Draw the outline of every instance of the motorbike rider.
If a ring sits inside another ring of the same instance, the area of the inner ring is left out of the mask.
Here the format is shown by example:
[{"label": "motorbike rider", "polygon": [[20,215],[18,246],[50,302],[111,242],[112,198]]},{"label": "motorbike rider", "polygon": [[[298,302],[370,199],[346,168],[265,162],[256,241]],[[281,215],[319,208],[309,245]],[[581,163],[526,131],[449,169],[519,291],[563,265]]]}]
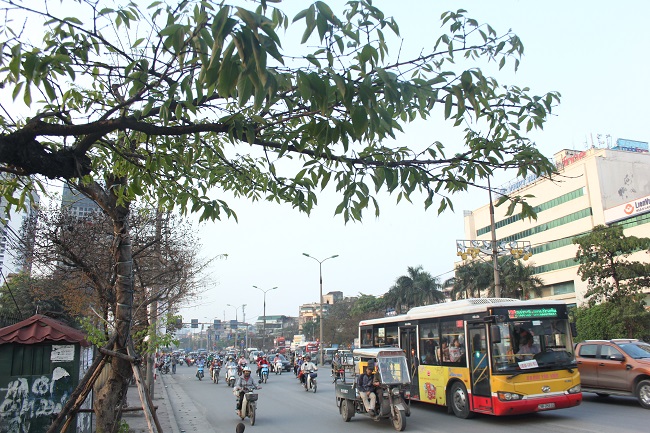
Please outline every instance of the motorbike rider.
[{"label": "motorbike rider", "polygon": [[246,365],[243,369],[243,375],[237,378],[234,387],[234,392],[237,397],[237,401],[236,410],[238,414],[242,407],[242,403],[245,391],[253,389],[260,389],[257,385],[251,375],[251,369]]},{"label": "motorbike rider", "polygon": [[270,369],[270,365],[267,359],[267,355],[263,355],[259,360],[257,363],[257,374],[259,379],[261,380],[261,374],[262,366],[265,365]]},{"label": "motorbike rider", "polygon": [[274,369],[276,369],[278,365],[278,363],[280,364],[279,368],[282,369],[282,364],[280,356],[277,352],[273,360],[273,362]]},{"label": "motorbike rider", "polygon": [[197,369],[196,377],[198,378],[199,376],[199,370],[205,367],[205,362],[203,358],[201,356],[196,363]]},{"label": "motorbike rider", "polygon": [[374,369],[374,365],[369,363],[366,367],[365,374],[359,376],[357,380],[357,387],[364,405],[367,411],[371,416],[375,416],[375,409],[377,398],[375,392],[376,388],[379,384],[378,380],[375,378]]},{"label": "motorbike rider", "polygon": [[301,368],[302,364],[304,361],[303,357],[299,355],[298,357],[297,355],[294,365],[294,374],[297,376],[299,376],[300,371],[301,373]]},{"label": "motorbike rider", "polygon": [[308,354],[305,358],[305,359],[300,368],[302,373],[301,378],[301,382],[305,387],[306,385],[306,375],[315,371],[319,369],[317,367],[312,361],[311,363],[311,358]]}]

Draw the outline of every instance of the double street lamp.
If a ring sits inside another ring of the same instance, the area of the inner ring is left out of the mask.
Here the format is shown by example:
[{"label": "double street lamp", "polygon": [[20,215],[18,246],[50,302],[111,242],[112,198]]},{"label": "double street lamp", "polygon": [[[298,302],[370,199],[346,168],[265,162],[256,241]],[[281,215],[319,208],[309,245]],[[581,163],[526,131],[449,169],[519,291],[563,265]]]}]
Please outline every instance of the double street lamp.
[{"label": "double street lamp", "polygon": [[[235,309],[236,320],[237,326],[235,334],[235,346],[239,346],[238,337],[238,327],[239,329],[238,323],[239,325],[238,319],[237,312],[241,307],[243,315],[243,321],[245,325],[245,308],[247,304],[243,304],[240,306],[236,306],[231,304],[227,304],[227,306],[229,306]],[[246,328],[245,337],[245,343],[244,343],[246,346],[248,330]]]},{"label": "double street lamp", "polygon": [[330,259],[338,257],[338,255],[333,255],[322,260],[319,260],[312,256],[306,253],[302,253],[305,256],[313,259],[319,263],[320,296],[319,300],[320,310],[320,320],[319,343],[319,363],[322,364],[324,363],[323,354],[323,347],[324,343],[323,338],[323,325],[324,321],[323,306],[323,290],[322,267],[322,263]]},{"label": "double street lamp", "polygon": [[277,289],[279,287],[275,287],[268,289],[265,290],[253,285],[253,287],[263,292],[264,303],[263,306],[263,328],[262,345],[261,349],[265,351],[266,324],[266,293],[273,290]]}]

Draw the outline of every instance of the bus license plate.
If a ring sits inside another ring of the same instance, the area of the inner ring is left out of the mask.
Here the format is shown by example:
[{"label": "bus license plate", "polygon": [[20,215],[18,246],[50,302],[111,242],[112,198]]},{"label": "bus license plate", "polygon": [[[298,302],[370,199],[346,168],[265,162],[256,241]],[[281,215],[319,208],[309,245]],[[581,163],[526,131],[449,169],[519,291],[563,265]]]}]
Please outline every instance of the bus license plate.
[{"label": "bus license plate", "polygon": [[539,404],[538,407],[539,410],[554,409],[555,407],[555,403],[546,403],[544,404]]}]

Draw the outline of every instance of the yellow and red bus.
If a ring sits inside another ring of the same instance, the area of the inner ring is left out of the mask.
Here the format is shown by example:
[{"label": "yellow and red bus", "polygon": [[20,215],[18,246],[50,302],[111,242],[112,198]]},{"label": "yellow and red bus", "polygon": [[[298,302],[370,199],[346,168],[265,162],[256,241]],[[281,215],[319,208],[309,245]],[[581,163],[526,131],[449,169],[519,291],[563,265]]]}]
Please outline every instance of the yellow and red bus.
[{"label": "yellow and red bus", "polygon": [[411,399],[445,406],[459,418],[469,418],[474,412],[499,416],[573,407],[581,403],[580,379],[573,350],[572,333],[566,304],[560,301],[529,300],[525,301],[502,298],[482,298],[462,300],[413,308],[405,314],[389,317],[361,321],[359,325],[359,340],[361,348],[395,346],[402,348],[406,352],[412,379]]}]

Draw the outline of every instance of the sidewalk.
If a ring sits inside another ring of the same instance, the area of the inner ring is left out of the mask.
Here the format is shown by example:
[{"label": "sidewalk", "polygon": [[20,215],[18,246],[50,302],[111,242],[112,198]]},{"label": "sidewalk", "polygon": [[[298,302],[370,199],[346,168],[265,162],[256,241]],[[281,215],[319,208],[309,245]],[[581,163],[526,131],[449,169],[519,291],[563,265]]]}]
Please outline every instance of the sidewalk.
[{"label": "sidewalk", "polygon": [[[154,385],[153,405],[157,407],[156,413],[164,433],[181,433],[169,397],[167,388],[161,375],[158,375]],[[133,412],[124,412],[122,418],[129,426],[129,433],[145,433],[149,432],[148,426],[143,411],[135,411]],[[127,399],[129,407],[142,407],[142,406],[136,385],[131,385],[128,390]],[[156,432],[154,424],[154,432]]]},{"label": "sidewalk", "polygon": [[[169,375],[158,375],[154,387],[153,405],[157,407],[156,413],[164,433],[214,433],[218,431],[216,427],[209,424],[205,418],[199,412],[181,386],[176,386],[176,377]],[[130,433],[148,433],[149,429],[143,411],[124,412],[122,420],[128,423]],[[129,386],[127,397],[129,407],[141,407],[137,386]]]}]

